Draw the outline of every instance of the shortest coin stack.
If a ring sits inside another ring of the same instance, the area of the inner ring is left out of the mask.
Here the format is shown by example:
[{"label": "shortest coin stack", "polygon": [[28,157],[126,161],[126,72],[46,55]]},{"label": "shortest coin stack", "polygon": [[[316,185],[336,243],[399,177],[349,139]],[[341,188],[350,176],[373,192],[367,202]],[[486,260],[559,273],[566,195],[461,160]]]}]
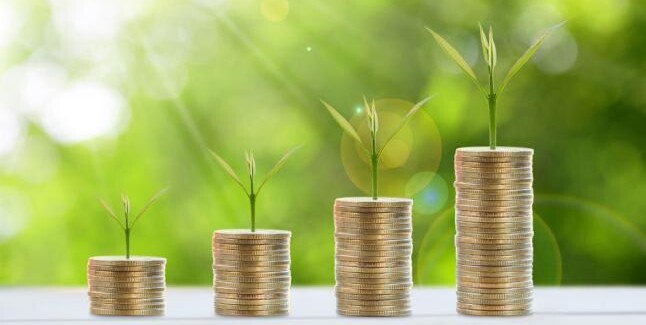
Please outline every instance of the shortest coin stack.
[{"label": "shortest coin stack", "polygon": [[533,150],[524,148],[499,147],[494,150],[482,147],[458,148],[455,157],[456,218],[457,282],[457,309],[460,314],[487,316],[511,316],[524,315],[530,312],[532,297],[532,262],[533,258],[532,239],[533,235],[532,214],[533,190],[532,162]]},{"label": "shortest coin stack", "polygon": [[165,306],[165,270],[166,258],[134,256],[128,258],[121,256],[99,256],[90,258],[88,262],[88,276],[90,312],[96,315],[134,316],[159,316],[164,314]]},{"label": "shortest coin stack", "polygon": [[340,198],[335,201],[334,212],[336,258],[336,285],[337,309],[338,314],[348,316],[405,316],[410,314],[410,290],[412,286],[411,267],[412,241],[412,200],[393,198]]},{"label": "shortest coin stack", "polygon": [[279,316],[289,314],[289,292],[291,283],[290,262],[290,232],[278,230],[257,230],[253,232],[246,230],[219,230],[214,232],[212,245],[214,282],[215,314],[229,316]]}]

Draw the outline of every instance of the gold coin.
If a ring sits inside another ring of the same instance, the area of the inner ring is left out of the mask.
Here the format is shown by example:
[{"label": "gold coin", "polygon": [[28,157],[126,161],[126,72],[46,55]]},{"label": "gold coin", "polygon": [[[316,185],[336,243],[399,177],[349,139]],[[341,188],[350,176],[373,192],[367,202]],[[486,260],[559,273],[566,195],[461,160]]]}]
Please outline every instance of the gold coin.
[{"label": "gold coin", "polygon": [[214,259],[219,261],[230,260],[228,261],[253,262],[282,262],[289,261],[289,252],[281,254],[254,255],[244,255],[230,254],[223,252],[219,251],[215,253]]},{"label": "gold coin", "polygon": [[518,234],[533,233],[533,227],[527,227],[523,228],[519,227],[513,228],[477,227],[464,227],[457,223],[456,228],[457,232],[461,234]]},{"label": "gold coin", "polygon": [[215,301],[215,306],[216,310],[221,310],[228,309],[237,310],[258,311],[263,310],[272,311],[276,311],[288,309],[289,307],[288,303],[280,304],[274,304],[252,305],[228,304]]},{"label": "gold coin", "polygon": [[522,161],[516,162],[510,161],[504,162],[489,162],[467,161],[455,160],[454,165],[454,169],[457,170],[461,168],[468,168],[486,170],[506,169],[527,168],[532,168],[532,161]]},{"label": "gold coin", "polygon": [[224,259],[220,257],[216,257],[214,261],[214,266],[217,267],[221,265],[224,266],[228,266],[251,267],[271,267],[282,266],[288,268],[290,263],[289,259],[286,259],[274,261],[242,261],[236,260]]},{"label": "gold coin", "polygon": [[[515,256],[503,255],[471,255],[459,253],[456,258],[462,261],[467,261],[475,263],[481,263],[479,262],[490,263],[507,263],[505,262],[514,263],[524,261],[533,260],[533,255],[519,255]],[[476,264],[479,265],[490,265],[488,264]]]},{"label": "gold coin", "polygon": [[352,261],[369,262],[380,262],[378,263],[387,262],[401,262],[410,260],[410,255],[402,256],[364,256],[356,257],[358,256],[345,255],[337,254],[335,257],[337,261],[347,261],[354,262]]},{"label": "gold coin", "polygon": [[409,295],[411,287],[398,288],[394,289],[388,288],[384,289],[380,288],[361,288],[345,286],[338,286],[338,284],[335,288],[335,292],[338,294],[349,294],[372,295],[393,295],[391,294],[399,295],[404,294]]},{"label": "gold coin", "polygon": [[113,266],[161,266],[166,264],[166,259],[159,257],[133,256],[127,258],[124,256],[96,256],[89,258],[88,263],[90,265]]},{"label": "gold coin", "polygon": [[472,181],[470,180],[466,181],[463,180],[454,182],[454,187],[458,190],[478,189],[481,190],[526,190],[532,188],[532,184],[531,180],[520,181],[516,181],[516,183],[499,184],[485,183],[478,181]]},{"label": "gold coin", "polygon": [[533,253],[533,249],[529,248],[530,249],[503,250],[493,250],[473,249],[469,249],[458,247],[456,248],[458,254],[473,255],[485,256],[489,255],[498,256],[531,256]]},{"label": "gold coin", "polygon": [[478,277],[490,279],[495,279],[499,278],[504,279],[508,278],[523,277],[531,278],[532,274],[531,270],[529,271],[515,272],[486,272],[470,271],[458,270],[456,273],[458,277],[462,276],[473,277]]},{"label": "gold coin", "polygon": [[403,285],[412,284],[412,279],[410,275],[401,277],[381,278],[368,278],[352,277],[348,277],[340,275],[335,276],[337,286],[338,285],[343,286],[350,285],[348,286],[367,285]]},{"label": "gold coin", "polygon": [[335,266],[336,272],[342,272],[349,275],[356,274],[357,276],[374,277],[385,275],[393,274],[410,273],[412,269],[408,266],[402,267],[368,268],[362,267],[349,267],[339,265]]},{"label": "gold coin", "polygon": [[470,265],[460,264],[460,261],[458,261],[457,269],[461,271],[482,272],[531,272],[532,270],[532,264],[527,265],[513,266],[494,266],[474,265]]},{"label": "gold coin", "polygon": [[346,234],[364,236],[402,236],[404,237],[409,236],[412,232],[412,226],[394,230],[382,229],[372,229],[350,228],[342,228],[337,226],[335,229],[335,234]]},{"label": "gold coin", "polygon": [[456,156],[454,165],[462,165],[468,163],[478,163],[489,166],[496,166],[501,164],[512,165],[532,165],[532,157],[484,157],[462,156]]},{"label": "gold coin", "polygon": [[497,206],[485,206],[469,205],[465,205],[460,203],[456,203],[455,207],[456,211],[456,215],[460,214],[464,211],[492,212],[510,212],[531,213],[532,209],[531,205],[521,206],[508,206],[504,207],[500,206],[496,207]]},{"label": "gold coin", "polygon": [[461,240],[481,239],[490,240],[530,240],[534,236],[532,231],[521,233],[522,232],[513,233],[489,233],[459,232],[457,233],[457,237]]},{"label": "gold coin", "polygon": [[533,246],[531,242],[524,243],[520,244],[481,244],[461,243],[456,241],[456,246],[462,249],[468,249],[485,250],[492,251],[501,250],[499,251],[507,250],[530,249],[532,249]]},{"label": "gold coin", "polygon": [[287,282],[291,282],[291,277],[288,276],[286,277],[233,277],[220,275],[216,273],[215,278],[214,276],[214,281],[218,282],[219,281],[229,282],[246,283],[270,283]]},{"label": "gold coin", "polygon": [[120,310],[108,309],[94,308],[90,308],[90,312],[95,315],[118,316],[164,316],[164,310],[153,309],[149,310]]},{"label": "gold coin", "polygon": [[229,277],[253,277],[262,278],[260,277],[274,278],[289,277],[292,273],[288,270],[277,271],[265,272],[245,272],[225,270],[221,270],[217,269],[215,274]]},{"label": "gold coin", "polygon": [[363,252],[395,252],[405,250],[412,250],[412,244],[396,245],[355,245],[357,244],[352,245],[346,244],[342,242],[337,242],[335,246],[336,249],[356,251]]},{"label": "gold coin", "polygon": [[283,294],[289,294],[289,288],[246,288],[234,287],[214,286],[214,291],[216,295],[223,294],[229,294],[252,295],[260,295]]},{"label": "gold coin", "polygon": [[214,297],[224,299],[247,300],[262,300],[285,299],[289,299],[289,291],[286,291],[282,293],[256,294],[246,294],[224,293],[215,293]]},{"label": "gold coin", "polygon": [[394,240],[407,239],[411,239],[411,232],[409,231],[404,233],[384,234],[366,234],[358,235],[354,233],[349,233],[345,232],[335,232],[335,238],[349,239],[353,239],[359,237],[366,240]]},{"label": "gold coin", "polygon": [[409,213],[402,214],[384,213],[356,213],[336,212],[334,215],[334,223],[346,223],[362,225],[371,224],[408,224],[412,222],[412,215]]},{"label": "gold coin", "polygon": [[518,147],[498,146],[494,149],[484,146],[476,146],[474,147],[463,147],[457,148],[455,152],[456,156],[459,154],[469,156],[484,156],[489,157],[491,156],[496,157],[519,156],[521,157],[532,156],[534,152],[532,148]]},{"label": "gold coin", "polygon": [[279,245],[273,245],[261,244],[257,245],[249,244],[241,244],[215,243],[211,246],[213,250],[238,251],[242,254],[247,254],[250,252],[262,252],[263,254],[269,251],[289,251],[290,248],[289,244]]},{"label": "gold coin", "polygon": [[93,283],[109,282],[122,283],[139,283],[143,284],[152,283],[162,283],[166,280],[164,276],[148,277],[129,277],[131,278],[121,277],[101,276],[87,275],[88,282]]},{"label": "gold coin", "polygon": [[106,292],[88,291],[88,296],[92,299],[144,299],[142,300],[149,299],[161,299],[165,298],[165,291],[157,291],[138,293],[130,293],[110,292]]},{"label": "gold coin", "polygon": [[364,197],[347,197],[343,198],[337,198],[335,201],[335,206],[365,207],[390,207],[401,206],[405,207],[412,206],[413,202],[411,199],[400,198],[380,197],[375,200],[375,199]]},{"label": "gold coin", "polygon": [[213,266],[214,270],[224,271],[245,272],[274,272],[289,271],[290,269],[289,264],[276,265],[264,266],[259,266],[237,265],[227,265],[217,264]]},{"label": "gold coin", "polygon": [[389,311],[363,311],[349,310],[337,309],[337,313],[340,315],[345,316],[370,317],[372,316],[377,317],[398,317],[409,316],[411,313],[410,309],[395,310]]},{"label": "gold coin", "polygon": [[125,305],[144,304],[157,304],[165,302],[165,298],[146,298],[142,299],[138,298],[108,298],[90,297],[91,303],[106,304],[121,304]]},{"label": "gold coin", "polygon": [[350,283],[346,282],[342,283],[337,283],[337,287],[346,289],[369,290],[404,290],[402,289],[410,290],[412,287],[412,283],[410,280],[409,282],[395,283],[389,284],[391,283]]},{"label": "gold coin", "polygon": [[481,238],[467,237],[463,235],[459,235],[461,236],[456,236],[456,242],[459,243],[475,244],[484,245],[499,245],[497,244],[506,245],[511,245],[518,244],[522,245],[531,243],[532,237],[522,237],[511,239],[501,239]]},{"label": "gold coin", "polygon": [[279,310],[265,310],[255,311],[245,310],[223,309],[219,309],[216,307],[215,311],[217,315],[226,316],[282,316],[288,314],[288,308],[283,309]]},{"label": "gold coin", "polygon": [[254,240],[263,239],[285,239],[291,237],[291,232],[283,230],[255,229],[254,233],[246,229],[225,229],[223,230],[218,230],[214,231],[213,236],[215,238],[240,239],[250,239]]},{"label": "gold coin", "polygon": [[529,314],[531,312],[528,310],[524,310],[502,311],[489,311],[477,310],[457,308],[457,312],[464,315],[475,316],[524,316]]},{"label": "gold coin", "polygon": [[526,290],[521,292],[513,293],[504,293],[500,294],[492,293],[480,293],[464,292],[458,290],[457,295],[458,299],[470,299],[493,300],[508,300],[529,299],[533,299],[533,292],[530,290]]},{"label": "gold coin", "polygon": [[471,293],[492,294],[505,294],[509,295],[516,294],[524,294],[528,292],[531,292],[533,287],[529,286],[524,288],[483,288],[464,286],[458,286],[458,291]]},{"label": "gold coin", "polygon": [[334,238],[337,245],[351,246],[362,247],[380,247],[403,246],[408,246],[412,245],[412,238],[401,239],[387,240],[368,240],[358,236],[355,236],[355,239],[343,238]]},{"label": "gold coin", "polygon": [[384,294],[380,295],[370,294],[352,294],[342,293],[336,292],[336,297],[340,299],[351,300],[372,301],[389,300],[393,300],[410,299],[410,294]]},{"label": "gold coin", "polygon": [[471,209],[471,207],[476,207],[489,210],[503,208],[507,209],[524,208],[531,207],[534,200],[506,200],[508,201],[500,200],[496,201],[490,200],[474,200],[468,199],[458,196],[456,199],[456,203],[459,207],[467,209]]},{"label": "gold coin", "polygon": [[336,259],[335,264],[338,266],[346,267],[369,268],[387,268],[406,267],[410,267],[411,263],[410,259],[399,261],[370,262],[353,260],[352,259],[348,260],[340,260]]},{"label": "gold coin", "polygon": [[284,306],[289,304],[289,298],[269,299],[252,299],[254,300],[246,299],[231,299],[219,297],[215,297],[215,304],[234,305],[260,306],[269,305],[280,305]]},{"label": "gold coin", "polygon": [[276,282],[255,282],[247,283],[239,282],[223,281],[217,280],[219,281],[215,281],[214,286],[217,290],[217,288],[238,288],[242,290],[249,289],[289,289],[291,283],[286,281]]},{"label": "gold coin", "polygon": [[126,294],[148,294],[161,292],[162,294],[165,290],[165,285],[156,285],[153,287],[129,287],[131,288],[125,287],[113,287],[97,286],[93,284],[88,286],[88,290],[93,293],[103,293]]},{"label": "gold coin", "polygon": [[335,229],[352,229],[375,230],[386,230],[390,231],[405,230],[410,230],[412,226],[410,221],[403,223],[355,223],[344,221],[339,222],[335,220]]},{"label": "gold coin", "polygon": [[114,266],[102,266],[88,265],[88,273],[98,272],[102,272],[125,273],[133,272],[150,273],[164,273],[165,271],[163,267],[149,267],[135,266],[131,267],[123,266],[118,267]]},{"label": "gold coin", "polygon": [[334,213],[335,215],[346,212],[353,213],[368,214],[375,213],[373,214],[380,213],[391,213],[404,214],[408,214],[412,213],[412,207],[354,207],[338,206],[334,206]]},{"label": "gold coin", "polygon": [[96,301],[90,301],[90,307],[93,308],[103,309],[126,310],[136,310],[159,309],[164,309],[165,305],[164,303],[132,303],[124,304],[104,303]]},{"label": "gold coin", "polygon": [[530,273],[529,275],[510,277],[492,277],[474,276],[458,275],[456,279],[462,283],[509,283],[528,282],[532,282],[532,276]]},{"label": "gold coin", "polygon": [[457,260],[457,265],[484,266],[502,266],[506,267],[511,266],[532,266],[533,258],[527,258],[521,259],[519,258],[511,260],[498,260],[486,259],[480,260],[461,258],[459,257]]},{"label": "gold coin", "polygon": [[455,173],[457,174],[462,173],[485,174],[517,174],[532,173],[533,169],[530,165],[512,166],[485,166],[479,165],[481,166],[465,165],[459,163],[454,165]]},{"label": "gold coin", "polygon": [[126,282],[104,281],[100,281],[94,280],[88,282],[90,287],[116,288],[161,288],[165,287],[165,280],[158,281],[144,282]]},{"label": "gold coin", "polygon": [[376,312],[391,311],[410,310],[410,305],[388,306],[389,305],[381,306],[372,306],[350,305],[343,305],[337,302],[337,310],[349,311],[362,312]]},{"label": "gold coin", "polygon": [[504,213],[507,215],[498,215],[498,216],[482,212],[464,211],[457,211],[456,214],[456,222],[467,222],[486,223],[490,224],[497,223],[513,223],[532,222],[533,218],[531,213]]},{"label": "gold coin", "polygon": [[495,283],[479,282],[465,281],[458,279],[457,282],[459,287],[480,288],[494,289],[517,288],[522,288],[527,287],[533,285],[533,283],[530,279],[529,281],[515,282],[503,283],[505,282]]},{"label": "gold coin", "polygon": [[233,255],[238,256],[281,256],[290,255],[290,249],[270,250],[253,250],[249,249],[245,250],[230,249],[226,249],[218,247],[212,247],[213,251],[211,252],[214,254]]},{"label": "gold coin", "polygon": [[363,257],[410,257],[412,253],[412,248],[399,250],[400,251],[371,251],[351,250],[337,249],[335,250],[335,254],[346,256],[354,256],[358,258],[363,259]]},{"label": "gold coin", "polygon": [[343,306],[343,308],[350,307],[397,307],[410,308],[410,299],[406,298],[402,299],[380,300],[363,300],[349,299],[337,297],[337,305]]},{"label": "gold coin", "polygon": [[88,275],[102,277],[108,277],[116,279],[120,279],[127,278],[125,279],[136,278],[159,277],[164,277],[166,272],[145,272],[141,271],[123,272],[101,271],[102,270],[88,269]]},{"label": "gold coin", "polygon": [[456,220],[456,227],[463,229],[470,229],[474,228],[479,229],[503,229],[526,228],[533,228],[533,224],[531,221],[515,222],[467,222],[460,220]]},{"label": "gold coin", "polygon": [[521,304],[494,305],[484,305],[474,304],[462,303],[458,301],[457,305],[459,309],[482,310],[498,311],[521,310],[527,310],[531,308],[531,303]]}]

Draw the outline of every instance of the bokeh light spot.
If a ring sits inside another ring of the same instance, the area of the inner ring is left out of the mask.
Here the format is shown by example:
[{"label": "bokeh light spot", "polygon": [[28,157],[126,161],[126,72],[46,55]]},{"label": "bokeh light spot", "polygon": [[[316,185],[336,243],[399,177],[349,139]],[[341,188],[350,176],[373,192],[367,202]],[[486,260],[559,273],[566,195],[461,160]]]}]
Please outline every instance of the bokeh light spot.
[{"label": "bokeh light spot", "polygon": [[0,157],[12,152],[18,145],[23,137],[23,129],[22,124],[18,116],[13,111],[0,107]]},{"label": "bokeh light spot", "polygon": [[103,85],[92,81],[78,81],[63,92],[42,115],[41,122],[46,132],[56,140],[65,144],[72,144],[108,135],[116,135],[127,122],[128,114],[125,101],[118,92]]},{"label": "bokeh light spot", "polygon": [[28,209],[28,205],[23,196],[14,190],[7,188],[0,188],[0,243],[11,238],[19,233],[25,225],[29,216]]},{"label": "bokeh light spot", "polygon": [[449,195],[449,189],[447,183],[440,175],[433,172],[426,171],[418,173],[409,179],[406,188],[406,195],[413,198],[415,202],[414,208],[417,214],[418,213],[429,215],[436,213],[444,209],[447,203]]},{"label": "bokeh light spot", "polygon": [[287,16],[289,12],[289,2],[286,0],[263,0],[261,4],[261,10],[263,15],[268,21],[273,22],[280,22],[284,20]]}]

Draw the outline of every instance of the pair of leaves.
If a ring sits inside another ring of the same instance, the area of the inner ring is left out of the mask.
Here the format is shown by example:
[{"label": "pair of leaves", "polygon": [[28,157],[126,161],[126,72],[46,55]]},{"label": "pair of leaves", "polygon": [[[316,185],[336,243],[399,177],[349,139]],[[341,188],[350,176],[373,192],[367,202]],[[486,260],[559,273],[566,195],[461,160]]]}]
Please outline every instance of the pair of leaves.
[{"label": "pair of leaves", "polygon": [[[538,38],[521,56],[512,66],[505,77],[497,93],[500,96],[510,81],[520,70],[534,55],[549,35],[556,29],[562,26],[566,22],[562,22],[549,29]],[[448,43],[444,38],[431,29],[427,27],[428,30],[439,45],[448,55],[464,72],[478,87],[487,98],[487,93],[481,85],[471,68],[468,64],[455,48]],[[483,48],[483,53],[485,60],[490,67],[490,73],[493,73],[493,68],[496,63],[496,53],[492,30],[490,27],[488,40],[480,25],[480,31],[481,41]]]},{"label": "pair of leaves", "polygon": [[[157,201],[169,188],[164,188],[153,195],[146,203],[141,210],[129,224],[125,222],[130,222],[125,219],[123,223],[117,216],[110,206],[103,200],[99,198],[98,200],[101,205],[108,215],[114,219],[119,225],[123,230],[128,229],[132,229],[139,219],[140,219],[153,203]],[[122,204],[125,215],[129,217],[131,205],[128,196],[122,193]]]},{"label": "pair of leaves", "polygon": [[[281,157],[281,158],[268,173],[256,191],[252,192],[254,188],[248,189],[243,183],[235,172],[227,162],[212,150],[210,150],[210,153],[222,168],[245,192],[249,197],[252,193],[257,196],[261,190],[267,183],[284,165],[292,154],[302,147],[299,145],[291,149]],[[255,175],[256,167],[255,161],[253,153],[249,152],[245,154],[250,177],[252,180]]]},{"label": "pair of leaves", "polygon": [[[333,118],[350,137],[359,144],[363,151],[370,155],[369,149],[364,144],[354,127],[333,107],[322,99],[321,101]],[[377,158],[380,157],[386,147],[389,143],[396,135],[412,118],[419,109],[431,99],[435,96],[433,95],[422,100],[413,106],[402,119],[390,136],[388,136],[377,153]],[[364,97],[364,101],[369,118],[369,125],[375,122],[375,125],[370,128],[374,128],[375,132],[371,132],[371,136],[376,137],[376,131],[378,128],[378,119],[374,103],[370,107]]]}]

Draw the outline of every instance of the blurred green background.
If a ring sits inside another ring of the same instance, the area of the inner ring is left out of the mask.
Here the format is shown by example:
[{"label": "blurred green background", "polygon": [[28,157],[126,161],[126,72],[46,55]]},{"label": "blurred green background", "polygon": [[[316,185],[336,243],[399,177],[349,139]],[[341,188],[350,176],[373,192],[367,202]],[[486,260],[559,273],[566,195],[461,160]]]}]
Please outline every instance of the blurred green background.
[{"label": "blurred green background", "polygon": [[368,166],[318,101],[325,98],[359,127],[364,115],[360,108],[362,95],[376,99],[385,129],[400,118],[413,103],[433,93],[437,95],[387,149],[381,173],[382,195],[414,197],[414,267],[416,284],[454,284],[452,156],[456,147],[487,144],[487,109],[482,97],[434,42],[423,26],[433,27],[459,49],[482,78],[485,74],[476,22],[494,25],[501,74],[544,29],[560,21],[568,19],[510,85],[499,105],[499,144],[535,148],[535,277],[537,285],[646,284],[646,146],[646,59],[646,7],[638,0],[406,1],[327,1],[247,0],[142,1],[0,0],[0,285],[83,285],[88,256],[123,254],[122,233],[97,205],[96,198],[103,197],[118,209],[120,192],[129,193],[136,211],[158,189],[169,186],[170,190],[133,229],[133,253],[168,257],[167,278],[170,284],[211,284],[210,240],[213,229],[249,227],[247,198],[207,154],[211,147],[243,173],[245,149],[254,149],[261,177],[287,149],[300,143],[304,146],[266,188],[258,203],[258,227],[292,230],[292,271],[294,284],[332,284],[334,280],[332,205],[335,197],[365,195]]}]

